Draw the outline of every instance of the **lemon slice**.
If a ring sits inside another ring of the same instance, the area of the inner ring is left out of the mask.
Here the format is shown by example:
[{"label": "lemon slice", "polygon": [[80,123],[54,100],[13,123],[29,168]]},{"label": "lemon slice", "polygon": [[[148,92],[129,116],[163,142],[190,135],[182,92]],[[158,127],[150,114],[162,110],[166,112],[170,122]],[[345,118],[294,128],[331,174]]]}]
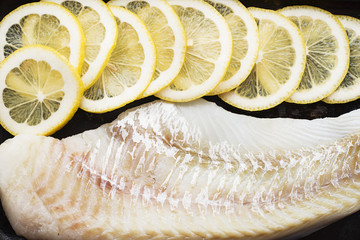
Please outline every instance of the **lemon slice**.
[{"label": "lemon slice", "polygon": [[360,98],[360,73],[359,69],[360,63],[360,21],[359,19],[347,16],[336,16],[340,21],[345,29],[349,40],[350,50],[350,62],[348,71],[344,79],[336,91],[331,94],[331,95],[324,99],[325,102],[330,103],[346,103]]},{"label": "lemon slice", "polygon": [[229,0],[225,1],[221,0],[205,0],[218,10],[226,20],[231,30],[233,39],[233,49],[232,58],[227,73],[220,83],[209,95],[217,95],[232,90],[247,78],[255,64],[257,57],[259,46],[259,38],[258,29],[255,20],[246,8],[237,0]]},{"label": "lemon slice", "polygon": [[153,80],[142,96],[145,97],[152,95],[169,85],[178,74],[184,62],[186,49],[186,39],[184,29],[177,15],[168,3],[164,0],[148,0],[144,1],[122,0],[113,0],[108,3],[110,5],[122,6],[135,13],[136,13],[145,24],[149,31],[154,41],[157,52],[157,60],[156,69]]},{"label": "lemon slice", "polygon": [[302,104],[316,102],[326,97],[336,90],[346,75],[349,65],[350,54],[348,38],[344,29],[340,22],[335,16],[328,12],[318,8],[307,6],[291,6],[279,10],[280,13],[286,16],[298,26],[303,35],[307,50],[307,62],[305,71],[301,82],[296,92],[286,101]]},{"label": "lemon slice", "polygon": [[115,20],[108,6],[101,0],[44,0],[46,1],[53,2],[61,5],[71,11],[76,16],[80,23],[84,32],[86,41],[85,46],[85,60],[81,72],[81,77],[85,88],[87,88],[97,80],[108,61],[115,44],[117,35],[117,29]]},{"label": "lemon slice", "polygon": [[4,18],[0,24],[0,61],[1,61],[15,51],[25,46],[36,44],[47,46],[53,48],[63,55],[69,60],[70,64],[80,71],[84,58],[84,48],[85,38],[79,22],[68,10],[54,3],[49,3],[38,2],[22,5],[13,11]]},{"label": "lemon slice", "polygon": [[148,30],[141,20],[133,13],[123,8],[115,6],[109,6],[114,15],[117,23],[118,31],[118,36],[115,48],[112,53],[108,63],[98,80],[88,89],[84,93],[80,107],[85,111],[97,113],[107,112],[118,108],[138,98],[145,90],[149,85],[153,77],[155,71],[156,59],[156,51],[154,43]]},{"label": "lemon slice", "polygon": [[72,117],[78,108],[83,91],[83,87],[82,82],[77,72],[69,63],[66,58],[51,48],[39,45],[34,45],[21,48],[10,55],[0,64],[0,121],[4,128],[14,135],[25,133],[29,134],[44,135],[48,135],[54,133],[68,122]]},{"label": "lemon slice", "polygon": [[179,17],[184,27],[187,39],[187,50],[184,64],[179,74],[170,85],[163,90],[155,94],[158,97],[169,101],[182,102],[190,101],[201,97],[209,93],[218,85],[225,75],[231,59],[232,53],[232,38],[229,26],[219,12],[209,4],[203,1],[197,0],[169,0],[168,3],[172,6]]},{"label": "lemon slice", "polygon": [[219,95],[222,100],[234,106],[245,110],[256,111],[272,108],[285,100],[295,91],[299,84],[305,67],[306,57],[306,50],[303,38],[298,28],[288,19],[275,11],[256,8],[249,8],[250,13],[254,16],[259,28],[260,44],[258,57],[255,66],[247,79],[232,91]]}]

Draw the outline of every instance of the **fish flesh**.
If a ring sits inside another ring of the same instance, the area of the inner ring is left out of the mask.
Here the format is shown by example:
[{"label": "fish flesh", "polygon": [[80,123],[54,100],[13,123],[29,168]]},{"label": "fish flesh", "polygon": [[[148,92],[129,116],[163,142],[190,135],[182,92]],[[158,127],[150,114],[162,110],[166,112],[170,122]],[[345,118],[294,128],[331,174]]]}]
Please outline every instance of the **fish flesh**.
[{"label": "fish flesh", "polygon": [[3,143],[0,147],[0,195],[4,210],[16,233],[29,239],[227,239],[274,239],[299,236],[308,233],[360,209],[360,109],[338,117],[313,120],[279,119],[260,119],[231,113],[211,103],[201,99],[188,103],[170,103],[163,101],[155,101],[124,112],[114,121],[92,130],[60,140],[50,137],[19,135]]}]

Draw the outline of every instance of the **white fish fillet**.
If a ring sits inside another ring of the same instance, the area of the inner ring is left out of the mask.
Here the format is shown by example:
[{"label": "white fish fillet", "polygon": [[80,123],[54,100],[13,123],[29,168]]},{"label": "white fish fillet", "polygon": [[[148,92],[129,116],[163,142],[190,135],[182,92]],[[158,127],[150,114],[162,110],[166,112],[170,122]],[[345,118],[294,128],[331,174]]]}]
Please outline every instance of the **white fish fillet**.
[{"label": "white fish fillet", "polygon": [[274,239],[313,230],[356,211],[360,209],[360,168],[359,159],[360,141],[358,133],[360,129],[360,109],[336,118],[329,118],[310,121],[289,119],[260,119],[232,114],[202,99],[191,103],[176,104],[158,101],[134,109],[121,114],[118,119],[95,130],[88,131],[62,140],[52,138],[20,135],[0,145],[0,190],[2,204],[9,220],[16,233],[30,239],[236,239]]}]

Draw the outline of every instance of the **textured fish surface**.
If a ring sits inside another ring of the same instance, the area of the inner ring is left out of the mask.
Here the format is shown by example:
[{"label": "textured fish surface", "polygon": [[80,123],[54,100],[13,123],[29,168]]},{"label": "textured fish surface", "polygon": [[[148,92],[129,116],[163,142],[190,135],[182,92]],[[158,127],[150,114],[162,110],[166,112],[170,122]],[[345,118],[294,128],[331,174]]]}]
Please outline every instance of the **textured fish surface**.
[{"label": "textured fish surface", "polygon": [[276,119],[260,119],[233,114],[203,99],[191,103],[176,104],[159,101],[144,105],[121,114],[115,121],[84,133],[60,140],[49,137],[21,135],[7,141],[0,146],[0,191],[2,204],[9,220],[16,233],[30,239],[262,239],[276,239],[300,234],[314,230],[360,209],[360,166],[359,159],[360,141],[358,133],[360,129],[360,111],[357,110],[339,117],[314,120]]}]

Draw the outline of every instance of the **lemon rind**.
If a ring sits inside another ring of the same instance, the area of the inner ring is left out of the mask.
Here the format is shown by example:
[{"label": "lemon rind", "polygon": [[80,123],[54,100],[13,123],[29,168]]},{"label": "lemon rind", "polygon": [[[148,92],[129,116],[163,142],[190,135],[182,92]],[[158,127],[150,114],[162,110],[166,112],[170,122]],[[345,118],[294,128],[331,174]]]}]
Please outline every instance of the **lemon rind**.
[{"label": "lemon rind", "polygon": [[101,100],[91,100],[84,97],[83,96],[80,104],[80,108],[85,111],[95,113],[103,113],[115,110],[137,99],[146,90],[150,83],[153,77],[155,71],[156,63],[156,48],[154,43],[148,30],[139,17],[127,9],[116,6],[109,6],[115,16],[119,18],[123,22],[127,22],[131,25],[139,32],[141,31],[144,34],[138,34],[139,37],[139,41],[143,43],[144,51],[152,52],[149,54],[145,54],[145,59],[142,65],[145,66],[144,67],[139,80],[135,85],[130,88],[126,89],[123,93],[117,96],[111,98],[107,97]]},{"label": "lemon rind", "polygon": [[[334,92],[323,100],[325,102],[329,104],[340,103],[347,103],[353,101],[354,101],[360,98],[360,82],[356,85],[351,86],[351,88],[339,88]],[[341,15],[336,15],[336,16],[340,21],[344,27],[345,28],[350,28],[356,32],[358,37],[360,36],[360,20],[354,17],[347,16]],[[351,53],[350,56],[351,58]],[[350,63],[351,65],[351,60]]]},{"label": "lemon rind", "polygon": [[212,75],[203,83],[199,85],[191,87],[190,89],[184,91],[180,91],[172,90],[169,86],[154,95],[159,98],[167,101],[178,102],[186,102],[194,100],[209,94],[212,90],[216,88],[225,75],[231,60],[232,52],[232,37],[230,29],[223,16],[214,8],[209,4],[201,0],[168,0],[168,2],[171,6],[178,5],[185,8],[194,8],[203,12],[206,11],[206,15],[205,16],[213,20],[217,27],[220,33],[220,37],[219,41],[221,45],[222,51],[218,59],[215,64],[215,68]]},{"label": "lemon rind", "polygon": [[[166,17],[169,24],[174,32],[175,38],[175,42],[173,47],[174,53],[173,62],[167,70],[160,72],[160,74],[156,80],[151,82],[149,86],[145,91],[139,98],[144,98],[154,94],[160,91],[168,86],[176,77],[180,71],[183,64],[185,60],[186,46],[186,40],[185,31],[181,22],[178,16],[166,0],[158,0],[156,1],[146,1],[149,5],[157,8],[161,10]],[[133,2],[133,0],[109,0],[108,5],[120,6],[125,7],[129,2]]]},{"label": "lemon rind", "polygon": [[211,95],[218,95],[229,91],[235,88],[239,85],[248,77],[252,70],[255,65],[258,54],[259,48],[259,34],[257,25],[253,17],[246,7],[236,0],[223,1],[219,0],[210,0],[215,3],[220,3],[228,6],[233,10],[235,15],[239,16],[244,22],[247,27],[247,34],[246,38],[248,42],[248,51],[245,57],[241,61],[241,66],[238,72],[229,79],[225,81],[221,81],[215,89],[208,94]]},{"label": "lemon rind", "polygon": [[[45,120],[37,126],[29,126],[23,123],[23,124],[16,123],[8,114],[8,109],[3,104],[3,99],[0,97],[0,122],[3,128],[13,135],[23,134],[46,135],[51,135],[63,127],[66,123],[72,119],[79,107],[81,98],[83,94],[84,89],[82,81],[77,71],[64,56],[60,54],[55,50],[49,47],[41,45],[30,45],[17,50],[0,63],[0,73],[6,65],[9,69],[7,73],[17,66],[23,61],[27,59],[33,59],[37,61],[44,61],[50,64],[51,67],[56,69],[61,67],[64,71],[58,71],[63,74],[66,70],[66,75],[71,77],[74,82],[70,82],[68,77],[64,77],[64,83],[65,81],[64,89],[67,88],[72,91],[72,96],[68,91],[65,95],[63,101],[70,98],[70,103],[66,106],[62,105],[56,112],[51,115],[49,119]],[[5,81],[7,74],[0,74],[0,89],[4,89],[5,85]],[[55,118],[60,118],[52,121],[52,125],[48,122]],[[31,58],[26,56],[30,53]]]},{"label": "lemon rind", "polygon": [[[81,77],[83,81],[85,89],[89,88],[93,84],[94,84],[99,77],[106,66],[110,58],[112,52],[115,46],[118,33],[115,19],[111,11],[107,5],[101,0],[76,0],[76,2],[80,2],[83,6],[89,6],[98,13],[100,17],[100,21],[106,29],[105,37],[101,45],[101,49],[95,60],[91,63],[89,68],[87,72],[83,75]],[[40,1],[51,2],[61,5],[65,0],[42,0]],[[86,38],[85,40],[85,47],[86,45]]]},{"label": "lemon rind", "polygon": [[[306,51],[305,44],[304,40],[300,31],[295,24],[279,13],[275,11],[261,8],[250,7],[249,10],[252,15],[256,18],[269,19],[278,24],[279,26],[286,27],[287,30],[292,32],[294,46],[299,46],[294,48],[297,52],[296,64],[298,65],[297,72],[293,73],[292,77],[287,83],[282,86],[277,93],[270,96],[265,97],[261,97],[254,99],[250,99],[240,96],[236,93],[236,89],[219,95],[220,98],[225,102],[237,108],[249,111],[259,111],[269,109],[274,107],[280,104],[286,100],[290,95],[294,93],[300,83],[302,76],[304,72],[306,61]],[[263,16],[255,15],[260,12]],[[301,46],[301,49],[298,47]]]},{"label": "lemon rind", "polygon": [[[331,80],[327,81],[327,84],[323,84],[319,85],[315,88],[314,87],[310,90],[306,90],[300,91],[296,90],[286,101],[292,103],[303,104],[307,104],[317,102],[324,99],[335,91],[339,86],[346,75],[349,66],[350,56],[350,51],[349,44],[346,32],[341,23],[333,14],[323,9],[311,6],[303,5],[299,5],[295,6],[291,6],[280,9],[277,11],[286,16],[290,16],[287,14],[291,14],[291,16],[300,16],[306,14],[308,17],[309,9],[313,14],[310,16],[314,19],[320,19],[326,22],[331,22],[335,25],[329,25],[333,31],[337,32],[338,36],[344,36],[341,38],[337,37],[338,43],[337,45],[341,48],[343,48],[345,54],[341,56],[338,51],[336,54],[339,58],[338,62],[343,69],[347,69],[340,73],[332,76]],[[323,87],[330,85],[328,88]],[[337,26],[335,28],[332,26]]]},{"label": "lemon rind", "polygon": [[[18,23],[20,19],[27,15],[32,14],[51,14],[59,18],[59,16],[54,14],[58,11],[62,11],[63,15],[63,18],[60,18],[61,22],[64,26],[68,28],[71,33],[70,37],[71,54],[69,60],[70,64],[80,73],[82,68],[82,64],[84,60],[85,42],[85,37],[80,24],[76,18],[71,12],[55,3],[41,2],[35,2],[22,5],[6,15],[0,23],[0,36],[5,36],[7,31],[14,23]],[[0,39],[0,49],[3,49],[3,47],[6,43],[6,37]],[[0,53],[0,61],[4,60],[4,55]],[[80,39],[79,41],[75,41],[74,39]]]}]

